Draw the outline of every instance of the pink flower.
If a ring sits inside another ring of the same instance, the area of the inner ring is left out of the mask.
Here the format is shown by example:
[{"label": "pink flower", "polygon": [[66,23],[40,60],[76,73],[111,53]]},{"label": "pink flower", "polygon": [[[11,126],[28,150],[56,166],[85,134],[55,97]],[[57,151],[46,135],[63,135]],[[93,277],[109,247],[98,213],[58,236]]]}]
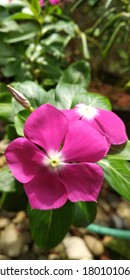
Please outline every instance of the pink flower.
[{"label": "pink flower", "polygon": [[77,120],[81,120],[84,124],[84,130],[86,124],[86,130],[88,126],[88,124],[92,127],[96,129],[98,131],[103,135],[107,137],[110,144],[113,144],[118,145],[123,143],[127,141],[128,139],[127,135],[126,134],[125,126],[122,120],[114,113],[110,111],[106,110],[99,109],[88,105],[82,104],[77,104],[74,109],[68,110],[62,110],[70,122],[76,121]]},{"label": "pink flower", "polygon": [[44,0],[40,0],[40,6],[43,7],[45,3],[44,4]]},{"label": "pink flower", "polygon": [[17,180],[24,184],[24,188],[32,208],[45,209],[59,208],[65,204],[68,199],[73,202],[80,201],[95,201],[99,193],[103,179],[103,173],[101,168],[95,163],[105,156],[109,148],[107,139],[89,125],[84,130],[84,123],[80,121],[76,121],[71,124],[63,113],[51,105],[47,104],[46,105],[42,105],[33,112],[31,114],[26,120],[24,130],[25,137],[18,138],[12,141],[7,148],[5,154],[8,164],[13,174]]},{"label": "pink flower", "polygon": [[[59,3],[61,0],[49,0],[49,1],[51,5],[55,5]],[[45,3],[45,1],[44,0],[40,0],[40,6],[43,7]]]},{"label": "pink flower", "polygon": [[49,0],[49,1],[51,5],[55,5],[59,3],[61,0]]}]

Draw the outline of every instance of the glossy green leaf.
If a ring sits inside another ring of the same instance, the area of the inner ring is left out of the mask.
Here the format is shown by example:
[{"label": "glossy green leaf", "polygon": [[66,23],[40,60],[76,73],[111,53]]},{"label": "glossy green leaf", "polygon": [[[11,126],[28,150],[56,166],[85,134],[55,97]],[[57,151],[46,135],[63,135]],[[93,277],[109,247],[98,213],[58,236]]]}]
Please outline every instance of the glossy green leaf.
[{"label": "glossy green leaf", "polygon": [[90,82],[91,78],[90,65],[87,61],[83,60],[82,60],[75,62],[68,67],[64,72],[60,79],[60,82],[64,83],[73,84],[78,84],[82,87],[87,88]]},{"label": "glossy green leaf", "polygon": [[28,202],[28,200],[23,188],[23,185],[17,181],[15,180],[14,179],[15,192],[13,192],[3,193],[3,195],[1,199],[1,207],[6,210],[8,211],[15,212],[23,210],[26,210]]},{"label": "glossy green leaf", "polygon": [[7,138],[11,141],[18,137],[18,135],[15,128],[14,124],[10,124],[7,126],[6,135],[7,133]]},{"label": "glossy green leaf", "polygon": [[75,35],[75,23],[73,21],[69,21],[59,20],[57,22],[53,22],[53,24],[51,24],[51,23],[44,26],[43,25],[42,31],[41,31],[43,35],[44,35],[50,31],[53,32],[55,30],[56,32],[60,32],[63,31],[68,34],[73,38]]},{"label": "glossy green leaf", "polygon": [[[4,19],[8,17],[9,15],[8,10],[2,7],[2,4],[4,3],[0,3],[0,22]],[[1,2],[3,2],[2,0]]]},{"label": "glossy green leaf", "polygon": [[97,207],[97,203],[95,202],[77,202],[76,205],[75,209],[75,213],[73,223],[76,226],[81,227],[85,227],[89,225],[89,224],[93,222],[96,216]]},{"label": "glossy green leaf", "polygon": [[13,112],[13,109],[11,103],[0,103],[0,118],[8,121],[12,121],[13,119],[13,114],[14,116]]},{"label": "glossy green leaf", "polygon": [[5,43],[1,40],[0,47],[0,59],[1,57],[5,59],[10,57],[13,56],[14,56],[14,51],[12,47]]},{"label": "glossy green leaf", "polygon": [[33,13],[34,11],[35,16],[39,16],[40,11],[41,9],[40,5],[40,1],[32,0],[31,1],[31,6]]},{"label": "glossy green leaf", "polygon": [[17,20],[34,20],[35,18],[33,15],[21,12],[20,12],[13,14],[11,17],[12,19]]},{"label": "glossy green leaf", "polygon": [[103,169],[105,178],[108,184],[114,189],[122,196],[127,200],[130,201],[130,163],[126,161],[120,160],[104,159],[100,161],[99,164],[102,168]]},{"label": "glossy green leaf", "polygon": [[1,26],[0,27],[0,32],[4,34],[5,32],[4,40],[6,36],[9,36],[7,35],[11,32],[15,32],[13,33],[18,32],[19,28],[19,26],[15,21],[10,18],[5,18],[2,22]]},{"label": "glossy green leaf", "polygon": [[11,77],[15,76],[17,74],[18,70],[20,67],[21,61],[19,60],[15,60],[17,61],[10,62],[3,67],[2,70],[3,75],[8,78]]},{"label": "glossy green leaf", "polygon": [[15,187],[15,183],[13,175],[12,175],[10,170],[9,170],[8,166],[6,166],[1,169],[0,170],[0,191],[3,192],[14,192],[16,188]]},{"label": "glossy green leaf", "polygon": [[109,159],[116,160],[130,160],[130,141],[127,141],[125,146],[123,150],[119,151],[118,153],[112,154],[107,154],[107,158]]},{"label": "glossy green leaf", "polygon": [[67,109],[71,108],[72,104],[73,98],[77,98],[75,96],[79,95],[77,94],[82,94],[82,95],[86,93],[85,89],[83,88],[78,84],[73,84],[63,83],[61,82],[57,85],[56,90],[56,101],[60,102],[61,108]]},{"label": "glossy green leaf", "polygon": [[26,22],[28,23],[24,23],[20,24],[19,29],[19,31],[16,31],[8,32],[5,36],[4,40],[5,42],[10,44],[11,43],[15,43],[27,40],[32,38],[36,36],[38,31],[39,31],[39,27],[38,24],[31,22]]},{"label": "glossy green leaf", "polygon": [[82,94],[80,93],[74,96],[73,99],[72,106],[73,108],[76,104],[80,103],[84,103],[84,104],[92,106],[98,108],[107,110],[111,110],[111,104],[108,98],[105,97],[99,94],[86,92],[86,94]]},{"label": "glossy green leaf", "polygon": [[0,83],[0,103],[10,103],[11,101],[12,96],[11,95],[8,90],[6,85],[4,83]]},{"label": "glossy green leaf", "polygon": [[26,110],[22,110],[24,111],[20,111],[15,117],[15,123],[14,121],[15,125],[16,131],[19,136],[24,136],[24,131],[23,133],[24,125],[24,124],[27,118],[30,114],[30,112]]},{"label": "glossy green leaf", "polygon": [[62,240],[69,230],[70,226],[72,223],[74,213],[75,205],[75,204],[68,201],[63,207],[57,209],[45,211],[44,210],[40,210],[32,209],[29,207],[28,212],[32,236],[34,240],[38,246],[44,249],[48,249],[54,247],[62,241]]}]

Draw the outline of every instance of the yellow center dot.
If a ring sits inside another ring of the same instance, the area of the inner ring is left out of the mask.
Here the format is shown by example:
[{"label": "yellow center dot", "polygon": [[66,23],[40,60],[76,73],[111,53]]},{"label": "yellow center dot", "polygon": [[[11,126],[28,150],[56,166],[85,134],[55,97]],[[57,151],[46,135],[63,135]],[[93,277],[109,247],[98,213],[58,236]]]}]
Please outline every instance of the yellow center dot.
[{"label": "yellow center dot", "polygon": [[51,150],[50,150],[46,156],[45,156],[43,160],[43,164],[49,168],[49,170],[54,171],[56,171],[62,168],[64,164],[64,158],[62,154],[60,154],[62,153],[57,151]]},{"label": "yellow center dot", "polygon": [[57,159],[50,159],[50,165],[53,167],[57,167],[59,165],[60,161]]}]

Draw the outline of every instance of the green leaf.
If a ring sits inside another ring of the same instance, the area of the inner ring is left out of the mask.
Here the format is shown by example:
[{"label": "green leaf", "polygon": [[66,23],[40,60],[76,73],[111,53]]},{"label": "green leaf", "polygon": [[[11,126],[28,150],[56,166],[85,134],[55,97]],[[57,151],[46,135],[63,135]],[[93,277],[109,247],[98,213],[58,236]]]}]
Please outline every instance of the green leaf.
[{"label": "green leaf", "polygon": [[1,41],[0,46],[0,57],[5,58],[3,59],[8,58],[14,55],[14,49],[13,51],[12,47],[5,43]]},{"label": "green leaf", "polygon": [[6,166],[1,169],[0,170],[0,191],[3,192],[14,192],[15,190],[15,183],[14,178],[9,169],[8,166]]},{"label": "green leaf", "polygon": [[105,97],[99,94],[86,92],[86,94],[82,94],[80,93],[74,96],[72,104],[72,108],[73,107],[77,104],[80,103],[84,103],[84,104],[92,106],[100,109],[111,110],[111,104],[108,98]]},{"label": "green leaf", "polygon": [[23,210],[26,210],[28,202],[28,200],[23,188],[23,185],[17,181],[15,180],[14,179],[15,192],[13,192],[3,193],[3,195],[1,199],[1,207],[5,209],[7,211],[15,212]]},{"label": "green leaf", "polygon": [[15,21],[8,17],[9,18],[5,18],[2,22],[0,28],[0,32],[2,33],[6,33],[4,37],[4,40],[7,35],[8,37],[9,32],[18,32],[19,28],[19,26]]},{"label": "green leaf", "polygon": [[[111,250],[115,252],[119,254],[120,258],[120,260],[126,260],[126,259],[130,260],[130,242],[127,240],[123,239],[123,236],[122,239],[114,238],[108,240],[108,242],[106,239],[106,242],[104,242],[105,247],[109,248],[109,250]],[[112,253],[113,256],[113,252]]]},{"label": "green leaf", "polygon": [[90,64],[86,61],[85,60],[81,60],[76,62],[75,62],[68,67],[64,72],[60,79],[60,82],[64,83],[73,84],[78,84],[82,87],[87,88],[89,85],[91,78],[90,68]]},{"label": "green leaf", "polygon": [[27,22],[29,23],[23,23],[19,25],[19,31],[15,31],[9,32],[5,35],[4,40],[4,42],[9,43],[7,44],[15,43],[27,40],[32,38],[38,35],[36,34],[39,32],[39,28],[38,24],[31,22]]},{"label": "green leaf", "polygon": [[8,121],[12,121],[13,119],[13,109],[11,103],[0,103],[0,118],[1,118]]},{"label": "green leaf", "polygon": [[1,102],[6,103],[10,103],[12,98],[12,97],[8,90],[6,85],[4,83],[0,83],[0,103],[3,103]]},{"label": "green leaf", "polygon": [[82,94],[86,92],[84,88],[83,88],[78,84],[69,84],[60,82],[57,86],[56,89],[56,95],[55,97],[57,102],[58,100],[59,104],[60,102],[61,108],[67,109],[71,108],[72,104],[72,102],[73,98],[77,98],[75,96],[79,95],[77,94]]},{"label": "green leaf", "polygon": [[27,118],[30,114],[30,112],[26,110],[22,110],[24,111],[20,111],[15,117],[15,121],[14,119],[15,123],[15,126],[17,134],[21,136],[24,136],[23,127],[24,129],[24,124]]},{"label": "green leaf", "polygon": [[[115,154],[107,154],[107,158],[109,159],[116,160],[130,160],[130,141],[127,141],[125,144],[125,145],[124,149]],[[118,149],[118,146],[117,147]]]},{"label": "green leaf", "polygon": [[27,13],[21,12],[20,12],[13,14],[11,17],[12,19],[17,20],[35,20],[36,19],[35,16]]},{"label": "green leaf", "polygon": [[7,127],[7,138],[11,141],[18,137],[18,133],[17,135],[16,130],[14,124],[9,124]]},{"label": "green leaf", "polygon": [[58,32],[62,32],[62,31],[68,34],[69,36],[70,34],[70,37],[74,38],[75,36],[75,23],[72,21],[57,20],[59,21],[55,22],[54,22],[51,24],[44,25],[41,32],[42,32],[42,35],[44,35],[49,32],[49,31],[54,32],[54,29],[58,34]]},{"label": "green leaf", "polygon": [[100,161],[99,160],[99,164],[102,168],[103,169],[105,178],[108,184],[122,196],[127,200],[130,201],[130,163],[126,161],[120,160],[104,159]]},{"label": "green leaf", "polygon": [[57,209],[45,211],[44,210],[40,210],[32,209],[29,207],[28,212],[31,230],[32,236],[37,245],[42,248],[45,249],[53,248],[54,247],[61,242],[64,237],[68,231],[72,223],[74,213],[75,205],[75,204],[68,201],[63,207]]},{"label": "green leaf", "polygon": [[40,5],[40,1],[32,0],[31,2],[31,6],[33,13],[34,11],[35,16],[38,16],[40,12],[41,8]]},{"label": "green leaf", "polygon": [[[12,86],[19,91],[28,99],[30,103],[33,108],[36,108],[43,104],[48,102],[48,96],[46,92],[46,91],[36,84],[34,82],[30,81],[26,81],[22,83],[13,83]],[[14,100],[13,103],[15,113],[17,114],[18,112],[23,110],[23,107]]]},{"label": "green leaf", "polygon": [[[4,3],[0,3],[0,21],[1,21],[8,17],[9,15],[8,10],[2,7],[2,4]],[[1,2],[3,2],[2,0]]]},{"label": "green leaf", "polygon": [[89,225],[89,224],[93,222],[96,216],[97,204],[96,202],[77,202],[76,205],[75,210],[75,214],[73,222],[74,225],[80,227],[85,227]]},{"label": "green leaf", "polygon": [[11,77],[15,76],[17,74],[18,70],[20,67],[21,61],[19,60],[15,60],[17,61],[10,62],[3,67],[2,70],[3,75],[8,78]]}]

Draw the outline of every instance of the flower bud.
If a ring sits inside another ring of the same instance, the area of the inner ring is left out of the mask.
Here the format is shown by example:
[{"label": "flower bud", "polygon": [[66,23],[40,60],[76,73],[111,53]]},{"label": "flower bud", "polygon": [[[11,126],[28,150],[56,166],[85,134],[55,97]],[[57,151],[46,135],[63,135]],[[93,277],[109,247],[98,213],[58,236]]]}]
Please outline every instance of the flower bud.
[{"label": "flower bud", "polygon": [[32,108],[30,103],[26,97],[20,92],[12,87],[13,86],[7,85],[7,87],[11,93],[12,95],[18,103],[22,105],[25,109],[31,110]]}]

